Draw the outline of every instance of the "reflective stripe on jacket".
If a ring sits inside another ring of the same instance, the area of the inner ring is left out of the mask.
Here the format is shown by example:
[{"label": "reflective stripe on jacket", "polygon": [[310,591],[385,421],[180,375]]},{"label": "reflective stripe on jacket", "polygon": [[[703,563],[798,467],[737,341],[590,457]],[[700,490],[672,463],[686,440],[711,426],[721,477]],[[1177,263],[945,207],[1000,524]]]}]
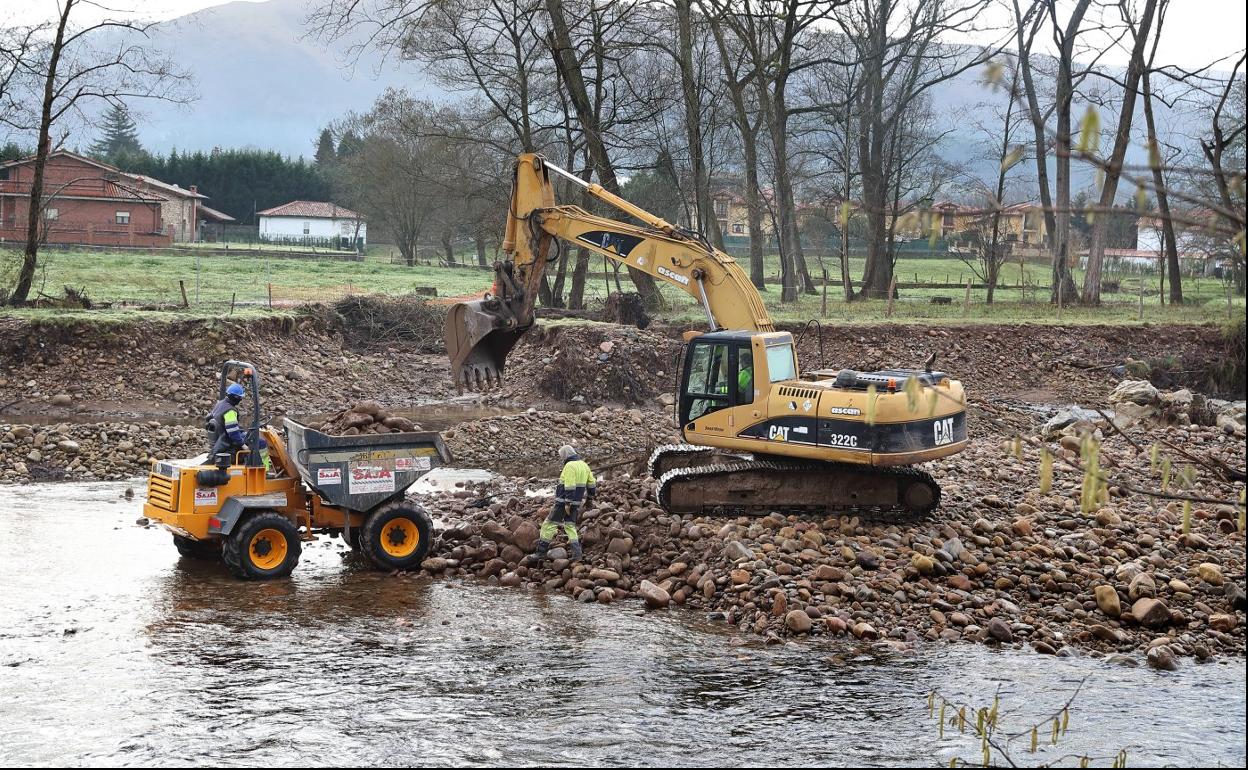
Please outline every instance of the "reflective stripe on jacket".
[{"label": "reflective stripe on jacket", "polygon": [[587,493],[592,495],[596,489],[596,480],[592,471],[587,463],[573,455],[564,465],[556,491],[556,502],[562,502],[579,505],[583,502]]},{"label": "reflective stripe on jacket", "polygon": [[245,444],[245,435],[238,423],[238,414],[234,405],[227,399],[221,399],[214,407],[210,415],[216,437],[227,436],[232,443],[239,445]]}]

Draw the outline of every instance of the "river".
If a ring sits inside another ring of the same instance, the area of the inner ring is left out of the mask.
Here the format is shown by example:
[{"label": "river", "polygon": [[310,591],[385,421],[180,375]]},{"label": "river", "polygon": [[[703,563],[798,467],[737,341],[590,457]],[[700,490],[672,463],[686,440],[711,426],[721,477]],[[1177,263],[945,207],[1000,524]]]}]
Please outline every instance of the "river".
[{"label": "river", "polygon": [[567,598],[470,582],[387,577],[368,569],[335,540],[309,544],[292,580],[264,583],[235,582],[220,565],[180,561],[166,532],[135,526],[142,505],[123,498],[126,483],[74,483],[0,488],[0,765],[224,764],[229,765],[619,764],[670,765],[939,765],[980,756],[978,742],[949,728],[942,740],[926,706],[932,687],[951,698],[988,706],[999,686],[1003,727],[1018,730],[1059,707],[1083,680],[1066,737],[1031,756],[1027,738],[1011,744],[1016,760],[1030,766],[1072,753],[1109,757],[1126,748],[1130,765],[1245,765],[1245,662],[1184,663],[1177,673],[970,645],[924,647],[910,653],[866,651],[824,644],[744,645],[691,611],[639,612],[637,604],[581,605]]}]

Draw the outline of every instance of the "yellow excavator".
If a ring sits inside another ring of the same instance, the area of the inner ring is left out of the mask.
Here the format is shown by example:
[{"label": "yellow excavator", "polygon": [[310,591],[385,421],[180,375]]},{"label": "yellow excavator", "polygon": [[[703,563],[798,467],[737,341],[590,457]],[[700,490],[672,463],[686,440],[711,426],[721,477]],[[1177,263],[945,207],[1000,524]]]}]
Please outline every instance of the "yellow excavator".
[{"label": "yellow excavator", "polygon": [[[535,320],[534,301],[555,238],[651,275],[691,295],[704,309],[711,330],[687,335],[676,415],[686,443],[658,447],[648,461],[661,506],[676,513],[745,513],[768,510],[805,512],[855,510],[927,512],[940,505],[940,488],[931,476],[912,465],[956,454],[968,445],[964,392],[961,383],[930,367],[879,371],[819,370],[800,374],[792,334],[776,330],[757,290],[733,258],[712,247],[704,236],[661,219],[596,185],[587,183],[536,154],[522,154],[517,159],[503,245],[506,258],[495,265],[494,289],[482,299],[452,306],[444,330],[453,378],[460,387],[483,388],[503,378],[506,356]],[[641,224],[612,220],[555,201],[551,175],[559,175]]]}]

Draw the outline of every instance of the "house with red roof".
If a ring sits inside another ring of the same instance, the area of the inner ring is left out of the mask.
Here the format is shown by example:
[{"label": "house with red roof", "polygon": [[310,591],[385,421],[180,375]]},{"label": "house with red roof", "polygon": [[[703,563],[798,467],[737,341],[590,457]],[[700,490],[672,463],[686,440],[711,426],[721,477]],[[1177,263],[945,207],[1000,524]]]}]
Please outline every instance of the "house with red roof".
[{"label": "house with red roof", "polygon": [[[59,150],[50,154],[45,168],[40,237],[47,243],[152,247],[196,240],[198,213],[203,196],[194,185],[186,189],[143,175],[124,172],[112,165],[65,150]],[[26,242],[30,197],[34,168],[34,157],[0,163],[0,241]]]},{"label": "house with red roof", "polygon": [[257,212],[259,235],[262,240],[280,243],[304,243],[333,240],[340,245],[345,243],[362,250],[367,242],[367,223],[361,214],[331,202],[307,201],[298,200]]}]

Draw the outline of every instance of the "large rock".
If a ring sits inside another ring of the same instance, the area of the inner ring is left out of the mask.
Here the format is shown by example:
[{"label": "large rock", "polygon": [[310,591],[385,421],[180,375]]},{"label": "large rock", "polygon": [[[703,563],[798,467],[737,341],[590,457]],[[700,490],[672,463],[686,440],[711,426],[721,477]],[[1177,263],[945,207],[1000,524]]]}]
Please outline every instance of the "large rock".
[{"label": "large rock", "polygon": [[1059,411],[1045,423],[1043,430],[1046,437],[1050,438],[1058,434],[1064,429],[1079,422],[1094,422],[1102,419],[1096,411],[1076,406],[1070,406]]},{"label": "large rock", "polygon": [[990,637],[1002,643],[1009,643],[1013,641],[1013,635],[1010,627],[1006,622],[999,618],[994,617],[988,623],[986,629]]},{"label": "large rock", "polygon": [[1141,573],[1133,578],[1130,583],[1128,591],[1129,598],[1133,601],[1146,597],[1151,598],[1156,596],[1156,587],[1155,582],[1149,573]]},{"label": "large rock", "polygon": [[788,612],[785,616],[785,623],[788,629],[795,633],[809,633],[812,626],[812,620],[804,610],[796,609]]},{"label": "large rock", "polygon": [[1141,624],[1148,627],[1159,627],[1167,625],[1170,621],[1170,613],[1166,604],[1161,600],[1153,598],[1140,598],[1133,603],[1131,611],[1132,616]]},{"label": "large rock", "polygon": [[70,395],[64,393],[60,393],[51,397],[50,402],[52,406],[70,406],[73,401]]},{"label": "large rock", "polygon": [[648,580],[643,580],[639,587],[637,592],[645,601],[648,607],[653,608],[662,608],[667,607],[671,600],[669,593],[659,586]]},{"label": "large rock", "polygon": [[1152,406],[1160,403],[1160,392],[1148,380],[1122,380],[1108,396],[1109,402],[1118,404],[1131,403],[1139,405]]},{"label": "large rock", "polygon": [[756,558],[755,552],[739,540],[731,540],[723,547],[723,555],[725,559],[732,562],[736,562],[745,559],[752,560]]},{"label": "large rock", "polygon": [[1199,565],[1197,570],[1201,580],[1210,585],[1219,587],[1225,585],[1225,578],[1219,566],[1215,564],[1206,562]]},{"label": "large rock", "polygon": [[539,538],[539,531],[536,525],[528,521],[524,521],[511,534],[511,543],[526,553],[533,551]]},{"label": "large rock", "polygon": [[1097,605],[1104,614],[1110,617],[1117,618],[1121,613],[1121,606],[1119,597],[1117,592],[1112,586],[1106,585],[1100,585],[1095,588],[1095,594]]}]

